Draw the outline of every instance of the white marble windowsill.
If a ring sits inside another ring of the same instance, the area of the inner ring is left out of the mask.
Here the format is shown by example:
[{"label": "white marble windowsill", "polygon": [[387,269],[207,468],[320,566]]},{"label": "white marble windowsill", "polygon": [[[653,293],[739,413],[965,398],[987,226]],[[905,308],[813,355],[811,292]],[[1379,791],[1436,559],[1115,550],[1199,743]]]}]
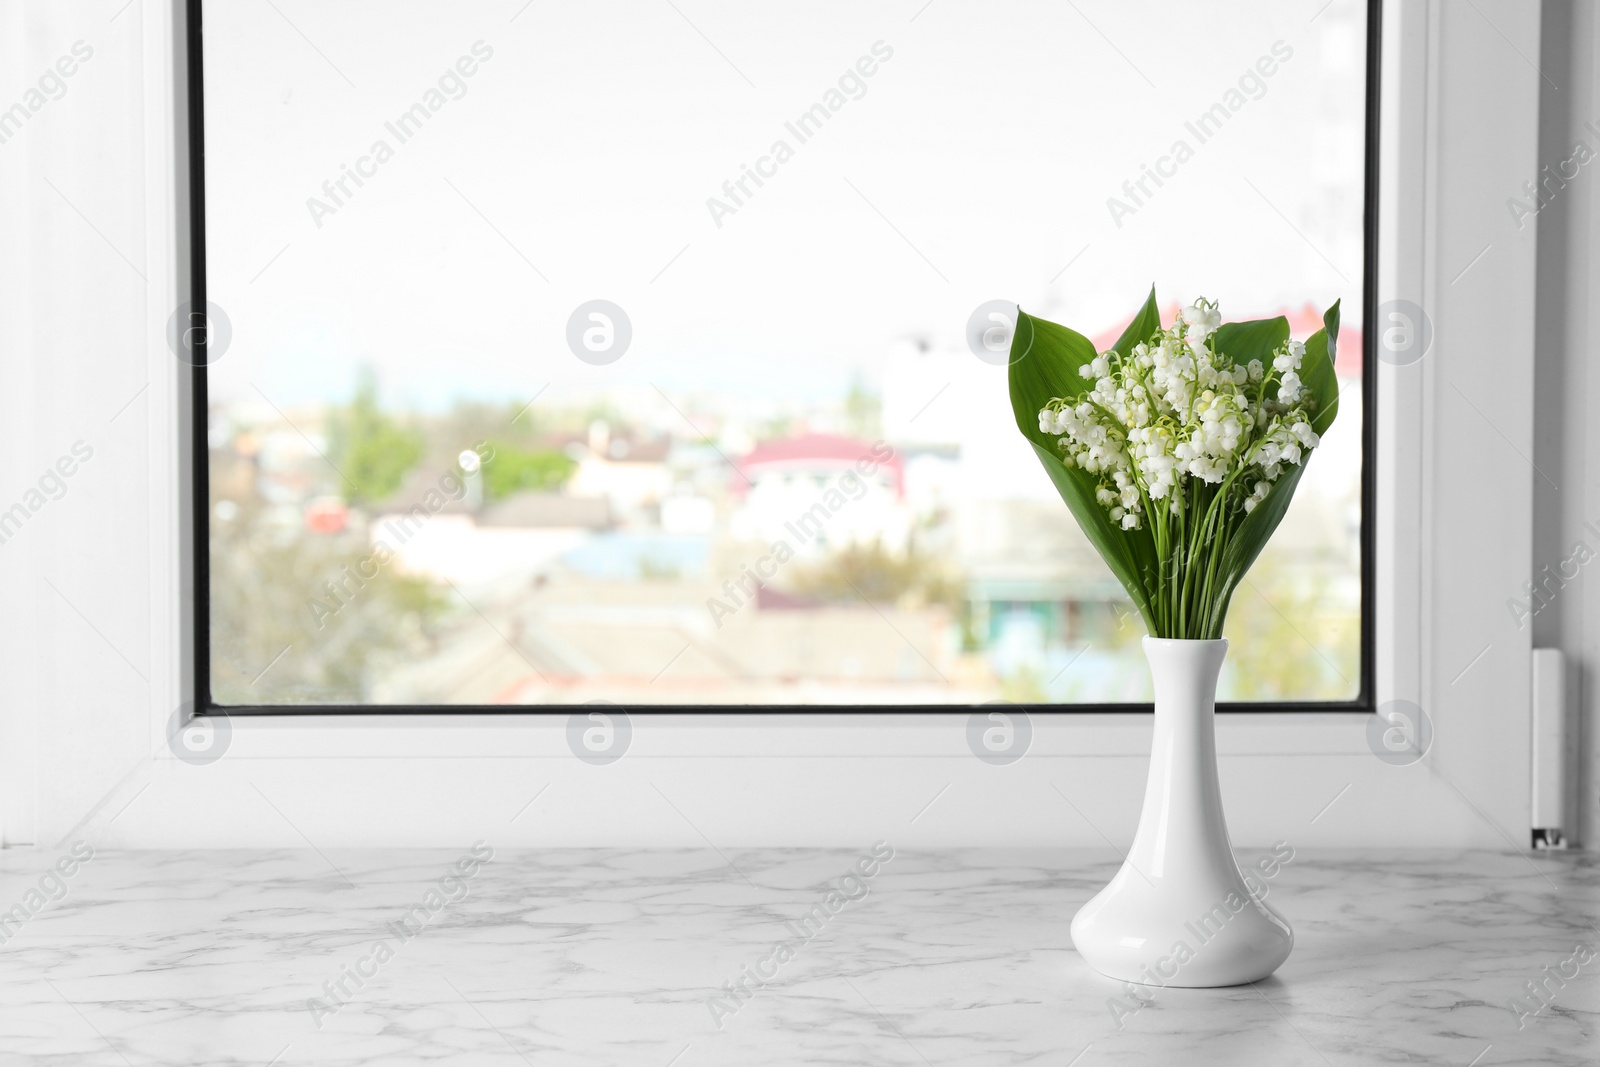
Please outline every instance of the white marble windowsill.
[{"label": "white marble windowsill", "polygon": [[[1296,927],[1297,949],[1277,975],[1254,986],[1215,990],[1146,989],[1144,1006],[1086,967],[1070,945],[1071,915],[1115,870],[1110,853],[967,850],[897,854],[808,941],[786,926],[823,899],[865,850],[501,851],[460,883],[447,881],[437,912],[426,915],[427,895],[469,851],[99,853],[59,883],[43,874],[59,854],[0,852],[0,996],[0,1064],[202,1064],[622,1064],[661,1067],[773,1064],[1334,1065],[1421,1063],[1482,1067],[1600,1063],[1600,863],[1590,854],[1302,852],[1268,884],[1272,900]],[[708,1002],[746,967],[762,967],[777,942],[790,941],[793,956],[718,1026]],[[1520,1019],[1510,1003],[1543,979],[1549,1003]]]}]

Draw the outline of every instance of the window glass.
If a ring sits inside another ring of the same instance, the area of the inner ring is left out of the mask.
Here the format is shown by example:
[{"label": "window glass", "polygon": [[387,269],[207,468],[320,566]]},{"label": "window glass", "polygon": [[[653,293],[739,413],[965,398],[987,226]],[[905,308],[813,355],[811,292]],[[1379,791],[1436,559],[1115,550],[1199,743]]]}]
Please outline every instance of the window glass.
[{"label": "window glass", "polygon": [[1315,456],[1280,531],[1232,602],[1223,700],[1350,700],[1361,678],[1361,410],[1366,8],[1362,3],[1005,3],[431,2],[208,4],[204,7],[205,199],[213,363],[209,368],[210,683],[217,703],[899,705],[1148,701],[1140,622],[1014,428],[1001,357],[985,346],[986,304],[1005,300],[1109,343],[1155,283],[1165,314],[1197,296],[1216,298],[1227,320],[1286,314],[1302,340],[1340,298],[1341,415]]}]

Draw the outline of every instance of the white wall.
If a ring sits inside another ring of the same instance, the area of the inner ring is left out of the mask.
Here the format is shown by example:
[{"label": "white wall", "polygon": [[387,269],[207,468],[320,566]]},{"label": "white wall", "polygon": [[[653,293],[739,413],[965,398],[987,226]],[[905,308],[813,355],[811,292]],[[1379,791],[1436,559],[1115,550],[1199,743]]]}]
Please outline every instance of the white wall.
[{"label": "white wall", "polygon": [[[964,716],[636,719],[632,750],[610,767],[587,766],[567,752],[563,721],[521,716],[491,720],[362,718],[237,720],[226,758],[201,768],[171,757],[163,727],[182,695],[178,368],[161,336],[179,291],[171,11],[161,0],[72,5],[0,0],[0,92],[27,84],[80,38],[96,51],[67,89],[0,150],[0,374],[0,505],[8,506],[79,438],[95,456],[0,552],[0,811],[5,844],[49,846],[80,832],[107,846],[446,844],[483,837],[499,844],[854,844],[882,836],[907,847],[976,843],[1091,845],[1130,839],[1143,787],[1150,722],[1133,715],[1039,720],[1032,751],[1016,765],[995,768],[967,752]],[[1533,171],[1539,75],[1513,54],[1538,52],[1538,8],[1505,0],[1464,5],[1415,0],[1390,5],[1385,288],[1430,308],[1436,352],[1412,368],[1382,368],[1383,473],[1380,697],[1414,699],[1431,711],[1438,741],[1425,762],[1397,769],[1372,756],[1362,716],[1225,716],[1218,727],[1224,789],[1236,844],[1501,845],[1527,838],[1527,635],[1505,625],[1504,597],[1528,577],[1531,475],[1534,243],[1504,239],[1499,200]],[[1494,410],[1492,430],[1472,405]]]}]

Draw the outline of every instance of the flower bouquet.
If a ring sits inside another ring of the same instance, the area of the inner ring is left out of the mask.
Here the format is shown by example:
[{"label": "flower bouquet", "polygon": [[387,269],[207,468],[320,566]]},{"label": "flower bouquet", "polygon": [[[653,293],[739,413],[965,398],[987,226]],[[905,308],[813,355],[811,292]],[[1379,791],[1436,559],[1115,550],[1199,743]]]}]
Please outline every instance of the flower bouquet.
[{"label": "flower bouquet", "polygon": [[1324,314],[1325,327],[1303,342],[1292,340],[1285,317],[1223,324],[1215,303],[1203,299],[1181,310],[1171,326],[1162,327],[1153,292],[1112,349],[1098,354],[1087,338],[1063,326],[1019,312],[1009,367],[1010,393],[1017,422],[1079,524],[1133,600],[1152,637],[1219,639],[1231,595],[1280,522],[1313,450],[1338,413],[1338,388],[1333,366],[1340,312],[1337,302]]},{"label": "flower bouquet", "polygon": [[1019,312],[1009,359],[1009,388],[1016,421],[1081,528],[1127,592],[1145,622],[1156,709],[1152,761],[1139,828],[1125,861],[1112,882],[1080,910],[1072,923],[1073,942],[1092,967],[1117,979],[1155,985],[1213,986],[1255,981],[1279,967],[1294,944],[1290,925],[1247,886],[1232,855],[1218,786],[1213,723],[1215,687],[1228,643],[1221,635],[1231,596],[1281,521],[1312,453],[1338,414],[1338,386],[1334,371],[1340,305],[1327,309],[1323,328],[1302,342],[1292,338],[1285,317],[1223,324],[1216,303],[1202,299],[1184,308],[1170,325],[1162,325],[1153,292],[1116,343],[1104,353],[1069,328]]}]

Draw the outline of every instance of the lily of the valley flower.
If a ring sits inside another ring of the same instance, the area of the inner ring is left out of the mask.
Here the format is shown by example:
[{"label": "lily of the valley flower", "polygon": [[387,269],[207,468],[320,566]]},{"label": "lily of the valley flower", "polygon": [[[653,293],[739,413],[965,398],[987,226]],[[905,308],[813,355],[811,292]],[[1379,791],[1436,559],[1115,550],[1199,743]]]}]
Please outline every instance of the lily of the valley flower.
[{"label": "lily of the valley flower", "polygon": [[1183,322],[1189,327],[1188,336],[1202,341],[1217,330],[1221,322],[1220,313],[1215,302],[1202,300],[1181,310],[1180,315]]},{"label": "lily of the valley flower", "polygon": [[1215,302],[1202,299],[1180,310],[1176,323],[1124,354],[1109,350],[1082,364],[1079,374],[1094,383],[1087,393],[1073,400],[1057,398],[1039,412],[1039,431],[1059,437],[1064,461],[1099,477],[1096,499],[1122,529],[1139,529],[1154,501],[1164,501],[1174,515],[1182,511],[1192,481],[1223,489],[1225,506],[1249,513],[1263,502],[1285,470],[1302,464],[1321,440],[1312,427],[1307,393],[1300,375],[1305,354],[1304,343],[1288,339],[1272,355],[1270,367],[1255,359],[1240,365],[1213,347],[1222,318]]}]

